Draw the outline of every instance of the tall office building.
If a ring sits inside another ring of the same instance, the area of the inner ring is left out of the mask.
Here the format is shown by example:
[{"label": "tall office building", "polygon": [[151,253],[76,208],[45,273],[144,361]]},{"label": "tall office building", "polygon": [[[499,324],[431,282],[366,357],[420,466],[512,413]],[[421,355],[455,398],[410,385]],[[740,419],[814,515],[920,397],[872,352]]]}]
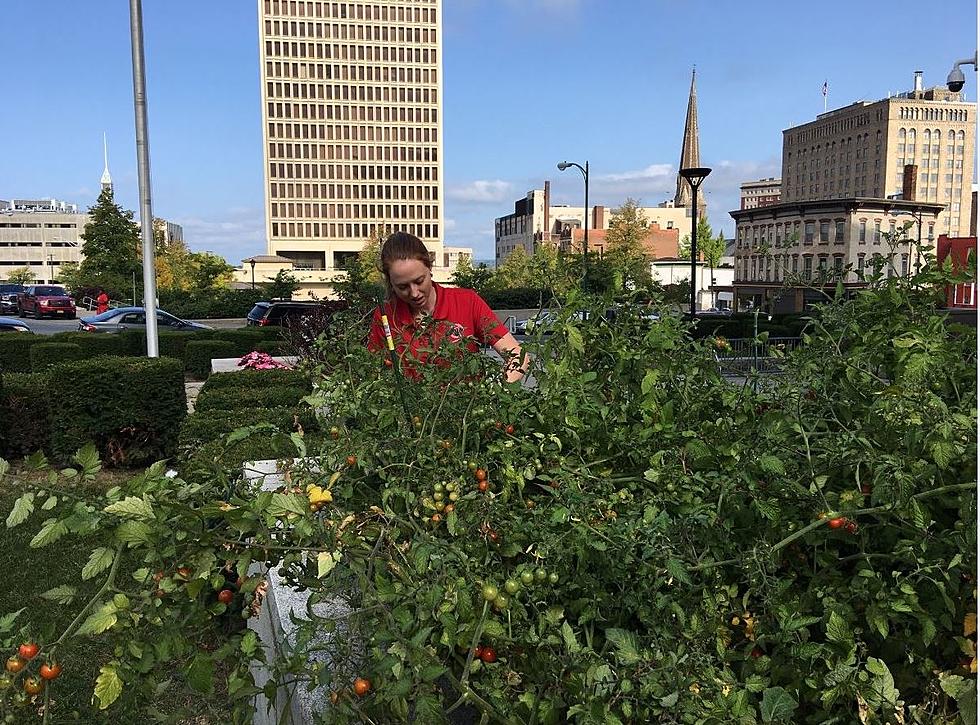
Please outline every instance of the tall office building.
[{"label": "tall office building", "polygon": [[435,278],[446,278],[449,255],[442,245],[444,232],[443,179],[441,0],[362,0],[354,3],[322,0],[259,0],[261,84],[268,255],[291,260],[293,273],[312,291],[329,282],[378,230],[404,230],[421,237],[435,257]]}]

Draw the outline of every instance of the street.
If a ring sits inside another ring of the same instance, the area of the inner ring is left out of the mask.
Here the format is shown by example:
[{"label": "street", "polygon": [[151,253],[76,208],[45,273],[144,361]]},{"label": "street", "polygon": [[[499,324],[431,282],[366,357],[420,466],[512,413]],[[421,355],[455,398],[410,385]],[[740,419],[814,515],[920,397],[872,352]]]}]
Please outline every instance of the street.
[{"label": "street", "polygon": [[[73,320],[65,319],[46,319],[38,320],[22,317],[21,321],[37,334],[44,335],[50,335],[70,331],[76,331],[80,328],[78,319]],[[233,318],[231,319],[205,320],[198,322],[217,329],[232,329],[246,326],[243,318]],[[84,317],[85,313],[80,311],[79,318]],[[16,319],[16,315],[6,315],[11,318]]]}]

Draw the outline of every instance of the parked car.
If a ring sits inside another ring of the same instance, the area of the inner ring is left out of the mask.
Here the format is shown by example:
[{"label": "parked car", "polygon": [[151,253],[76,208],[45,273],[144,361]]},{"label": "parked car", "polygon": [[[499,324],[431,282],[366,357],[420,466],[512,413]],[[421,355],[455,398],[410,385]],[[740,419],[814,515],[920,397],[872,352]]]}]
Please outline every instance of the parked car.
[{"label": "parked car", "polygon": [[535,328],[540,326],[549,324],[554,322],[557,316],[549,311],[546,310],[535,314],[524,320],[519,320],[515,322],[515,334],[523,335],[532,334]]},{"label": "parked car", "polygon": [[34,331],[23,321],[17,318],[7,317],[0,317],[0,333],[5,332],[20,332],[33,333]]},{"label": "parked car", "polygon": [[246,317],[246,326],[276,326],[291,327],[296,320],[313,320],[321,317],[325,321],[336,312],[346,307],[346,303],[336,302],[271,301],[258,301]]},{"label": "parked car", "polygon": [[[129,329],[144,330],[146,325],[146,316],[144,307],[123,307],[111,309],[98,315],[80,318],[79,323],[79,330],[100,333],[116,333]],[[214,329],[210,327],[194,322],[180,319],[158,308],[157,313],[158,329],[183,332],[191,332]]]},{"label": "parked car", "polygon": [[47,316],[75,319],[76,315],[76,309],[74,301],[68,294],[64,287],[57,285],[31,285],[18,295],[17,301],[18,307],[18,315],[22,317],[31,315],[37,319]]},{"label": "parked car", "polygon": [[0,313],[5,313],[9,312],[14,313],[18,313],[18,306],[17,299],[19,294],[25,291],[25,285],[14,283],[0,283]]}]

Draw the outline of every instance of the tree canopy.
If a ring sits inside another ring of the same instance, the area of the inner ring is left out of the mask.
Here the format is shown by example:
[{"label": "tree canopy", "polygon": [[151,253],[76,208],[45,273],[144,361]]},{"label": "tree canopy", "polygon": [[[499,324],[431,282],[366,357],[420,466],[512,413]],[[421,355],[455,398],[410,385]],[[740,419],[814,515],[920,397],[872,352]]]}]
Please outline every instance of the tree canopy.
[{"label": "tree canopy", "polygon": [[133,220],[133,212],[123,209],[115,203],[111,187],[101,192],[95,204],[89,210],[90,220],[81,235],[83,260],[78,269],[77,285],[104,288],[111,296],[120,297],[131,288],[134,276],[139,279],[141,271],[139,254],[140,232],[138,225]]}]

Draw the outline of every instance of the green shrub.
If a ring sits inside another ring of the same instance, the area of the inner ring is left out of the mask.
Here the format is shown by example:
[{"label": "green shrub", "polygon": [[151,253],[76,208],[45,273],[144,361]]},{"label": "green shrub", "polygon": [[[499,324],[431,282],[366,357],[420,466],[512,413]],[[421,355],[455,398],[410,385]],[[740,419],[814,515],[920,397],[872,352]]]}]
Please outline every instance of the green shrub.
[{"label": "green shrub", "polygon": [[[223,440],[214,440],[195,450],[192,456],[186,458],[178,463],[178,470],[182,478],[189,482],[196,482],[213,486],[215,481],[225,479],[232,480],[240,474],[244,463],[257,460],[293,458],[300,454],[287,432],[257,431],[248,437],[230,444]],[[316,446],[318,439],[312,436],[306,436],[303,441],[307,447]]]},{"label": "green shrub", "polygon": [[307,390],[301,387],[271,386],[272,387],[236,388],[202,390],[195,404],[195,410],[201,411],[214,410],[233,410],[249,407],[269,408],[274,407],[292,407],[298,405],[302,398],[307,394]]},{"label": "green shrub", "polygon": [[291,346],[287,341],[281,340],[269,340],[258,343],[254,349],[259,352],[263,352],[275,357],[287,356],[291,354]]},{"label": "green shrub", "polygon": [[130,340],[118,334],[73,331],[55,334],[48,339],[52,342],[76,344],[80,347],[82,358],[87,359],[101,355],[124,356],[131,350]]},{"label": "green shrub", "polygon": [[50,451],[50,430],[47,393],[48,375],[44,373],[5,373],[3,377],[3,400],[4,456],[8,458],[16,458],[25,456],[39,450]]},{"label": "green shrub", "polygon": [[83,358],[82,349],[78,344],[59,342],[34,344],[30,349],[30,356],[31,368],[33,372],[40,372],[57,363],[79,360]]},{"label": "green shrub", "polygon": [[218,373],[209,377],[201,392],[223,389],[253,389],[257,387],[276,386],[301,387],[308,392],[311,388],[310,381],[304,373],[296,370],[278,369],[264,370],[242,369],[237,371]]},{"label": "green shrub", "polygon": [[0,368],[4,372],[19,372],[24,373],[31,372],[30,349],[33,345],[50,341],[46,337],[24,333],[9,333],[0,335]]},{"label": "green shrub", "polygon": [[227,341],[205,339],[207,340],[189,340],[184,347],[184,369],[197,379],[207,379],[211,370],[211,360],[217,358],[229,358],[238,357],[235,344]]},{"label": "green shrub", "polygon": [[182,367],[179,361],[167,358],[97,357],[92,359],[56,365],[51,368],[48,389],[51,415],[51,448],[55,456],[66,459],[87,442],[93,442],[106,462],[117,464],[136,465],[172,456],[176,449],[180,423],[186,415],[186,400]]},{"label": "green shrub", "polygon": [[171,314],[183,319],[193,320],[239,318],[244,320],[256,301],[268,299],[264,290],[260,288],[255,290],[210,289],[189,291],[181,290],[159,290],[158,294],[161,307]]},{"label": "green shrub", "polygon": [[272,424],[284,431],[295,431],[298,423],[304,431],[316,430],[317,426],[312,410],[307,407],[242,408],[235,410],[221,410],[217,409],[198,411],[187,417],[181,427],[179,442],[181,449],[190,451],[211,442],[239,428],[266,423]]},{"label": "green shrub", "polygon": [[210,333],[210,339],[230,342],[235,345],[236,354],[240,356],[255,350],[257,345],[268,340],[268,336],[258,328],[242,328],[238,329],[228,329],[216,330]]}]

